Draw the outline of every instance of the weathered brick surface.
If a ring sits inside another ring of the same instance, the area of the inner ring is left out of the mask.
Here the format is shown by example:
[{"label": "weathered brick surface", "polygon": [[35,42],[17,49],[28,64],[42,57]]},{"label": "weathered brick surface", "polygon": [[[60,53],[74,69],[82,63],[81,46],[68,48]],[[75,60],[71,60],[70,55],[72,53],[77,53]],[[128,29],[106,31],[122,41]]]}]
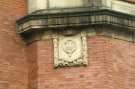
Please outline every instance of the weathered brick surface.
[{"label": "weathered brick surface", "polygon": [[94,36],[96,37],[89,37],[88,42],[89,66],[85,67],[71,67],[55,69],[53,67],[53,45],[51,40],[46,40],[37,42],[37,50],[38,76],[38,80],[37,78],[38,84],[38,89],[134,89],[135,87],[135,65],[134,67],[135,62],[134,57],[135,59],[135,44],[124,41],[109,38],[98,36]]},{"label": "weathered brick surface", "polygon": [[20,38],[16,33],[16,20],[21,17],[25,15],[26,11],[25,0],[0,0],[0,89],[29,89],[27,88],[28,82],[28,77],[27,64],[25,56],[25,46],[23,42]]},{"label": "weathered brick surface", "polygon": [[[53,45],[52,40],[44,40],[35,42],[29,45],[25,46],[23,42],[20,38],[16,33],[16,20],[22,17],[26,14],[26,0],[0,0],[0,89],[135,89],[135,49],[135,44],[130,42],[114,39],[108,38],[101,36],[88,37],[88,43],[89,65],[86,67],[71,67],[55,69],[53,67]],[[133,0],[128,0],[131,1],[135,1]]]},{"label": "weathered brick surface", "polygon": [[38,72],[37,74],[38,70],[37,59],[38,55],[37,57],[37,43],[33,43],[32,45],[27,46],[27,50],[26,54],[27,52],[28,65],[29,65],[28,68],[29,72],[28,77],[29,86],[28,84],[29,89],[37,89],[37,80],[38,74],[37,76]]}]

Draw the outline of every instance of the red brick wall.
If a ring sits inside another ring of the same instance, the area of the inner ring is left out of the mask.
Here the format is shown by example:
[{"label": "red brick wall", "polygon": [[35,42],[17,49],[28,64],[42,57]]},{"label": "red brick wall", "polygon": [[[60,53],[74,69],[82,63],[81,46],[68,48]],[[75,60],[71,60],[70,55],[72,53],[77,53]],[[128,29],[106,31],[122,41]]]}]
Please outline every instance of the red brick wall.
[{"label": "red brick wall", "polygon": [[27,89],[28,81],[27,61],[25,57],[25,46],[23,42],[20,38],[16,33],[16,20],[25,15],[26,13],[26,4],[25,0],[0,0],[0,89]]},{"label": "red brick wall", "polygon": [[[130,42],[114,39],[104,37],[100,36],[96,36],[88,38],[88,51],[89,57],[88,62],[89,60],[89,65],[86,67],[71,67],[55,69],[53,67],[53,45],[52,40],[44,40],[35,42],[29,45],[28,48],[27,54],[28,54],[29,65],[29,88],[32,89],[83,89],[135,89],[135,59],[134,61],[135,55],[135,44]],[[31,54],[30,56],[28,53],[32,53]]]},{"label": "red brick wall", "polygon": [[32,43],[26,47],[23,42],[20,38],[16,33],[16,20],[22,17],[26,14],[26,1],[24,0],[0,0],[0,89],[56,89],[135,89],[135,59],[134,61],[135,55],[135,44],[130,42],[119,40],[104,37],[100,36],[90,37],[88,40],[89,65],[86,67],[71,67],[55,69],[53,67],[53,47],[52,40],[44,40]]},{"label": "red brick wall", "polygon": [[37,82],[38,72],[37,74],[38,70],[37,59],[38,55],[37,57],[37,43],[36,42],[28,46],[27,45],[27,50],[26,54],[27,52],[28,65],[29,65],[28,70],[29,70],[28,79],[29,85],[28,86],[29,88],[27,89],[37,89]]},{"label": "red brick wall", "polygon": [[88,43],[89,65],[86,67],[71,67],[55,69],[53,67],[53,45],[51,40],[47,40],[39,41],[37,43],[37,50],[38,76],[38,80],[37,78],[38,84],[38,89],[135,89],[135,59],[134,61],[135,55],[135,44],[133,43],[128,42],[120,40],[113,39],[100,36],[94,36],[96,37],[92,37],[88,38]]},{"label": "red brick wall", "polygon": [[[135,3],[135,0],[126,0],[127,1]],[[123,0],[123,1],[124,1],[124,0]]]}]

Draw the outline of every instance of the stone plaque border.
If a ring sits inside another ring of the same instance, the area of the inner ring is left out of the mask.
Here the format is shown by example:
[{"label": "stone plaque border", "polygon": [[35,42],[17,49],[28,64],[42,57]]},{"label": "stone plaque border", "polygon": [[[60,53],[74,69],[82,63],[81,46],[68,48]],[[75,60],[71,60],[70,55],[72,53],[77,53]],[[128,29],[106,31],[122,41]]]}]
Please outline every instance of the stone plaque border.
[{"label": "stone plaque border", "polygon": [[60,60],[59,59],[59,47],[58,49],[59,45],[59,40],[60,34],[58,34],[58,33],[53,36],[54,51],[54,66],[55,68],[64,67],[79,66],[87,66],[88,64],[88,58],[87,47],[87,43],[86,32],[81,32],[77,34],[75,35],[78,35],[79,34],[81,39],[81,44],[82,48],[81,52],[82,58],[78,58],[78,59],[71,61],[73,62],[69,62],[62,60],[64,61]]}]

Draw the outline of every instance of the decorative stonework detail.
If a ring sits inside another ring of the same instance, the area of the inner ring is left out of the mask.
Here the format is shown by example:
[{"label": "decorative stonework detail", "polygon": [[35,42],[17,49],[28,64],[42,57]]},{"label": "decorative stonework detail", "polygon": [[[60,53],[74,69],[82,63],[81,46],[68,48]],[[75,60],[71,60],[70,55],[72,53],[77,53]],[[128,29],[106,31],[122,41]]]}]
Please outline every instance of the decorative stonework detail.
[{"label": "decorative stonework detail", "polygon": [[54,36],[53,40],[54,46],[54,64],[56,68],[59,67],[75,66],[87,65],[88,61],[87,63],[87,48],[86,33],[84,32],[82,32],[76,35],[70,36],[68,36],[58,35],[58,34]]},{"label": "decorative stonework detail", "polygon": [[73,53],[75,52],[77,48],[75,47],[77,46],[75,41],[71,40],[66,40],[64,44],[63,42],[63,51],[67,54],[69,58],[71,58]]}]

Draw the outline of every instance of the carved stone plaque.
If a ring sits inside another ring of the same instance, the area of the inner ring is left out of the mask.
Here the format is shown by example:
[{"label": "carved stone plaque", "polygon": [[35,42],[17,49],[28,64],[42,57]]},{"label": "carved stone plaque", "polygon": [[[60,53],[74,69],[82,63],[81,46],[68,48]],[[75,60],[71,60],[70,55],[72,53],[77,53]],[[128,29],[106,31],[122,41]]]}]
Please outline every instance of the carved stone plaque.
[{"label": "carved stone plaque", "polygon": [[54,64],[56,68],[59,67],[74,66],[88,65],[87,64],[87,47],[86,40],[86,36],[84,32],[81,33],[76,35],[70,36],[56,35],[53,41],[54,43]]}]

